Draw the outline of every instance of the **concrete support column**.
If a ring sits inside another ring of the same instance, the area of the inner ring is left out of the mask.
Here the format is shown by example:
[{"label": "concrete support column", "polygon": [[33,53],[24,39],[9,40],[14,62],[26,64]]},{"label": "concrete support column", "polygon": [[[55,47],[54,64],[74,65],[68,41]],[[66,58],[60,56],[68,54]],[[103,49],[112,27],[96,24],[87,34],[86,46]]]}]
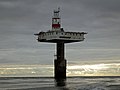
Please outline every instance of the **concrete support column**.
[{"label": "concrete support column", "polygon": [[64,42],[58,42],[57,45],[57,58],[54,62],[55,68],[54,73],[55,71],[55,79],[57,80],[66,79],[66,60],[64,58]]},{"label": "concrete support column", "polygon": [[64,60],[64,42],[58,42],[57,45],[57,49],[56,47],[57,51],[57,60],[61,60],[60,61]]}]

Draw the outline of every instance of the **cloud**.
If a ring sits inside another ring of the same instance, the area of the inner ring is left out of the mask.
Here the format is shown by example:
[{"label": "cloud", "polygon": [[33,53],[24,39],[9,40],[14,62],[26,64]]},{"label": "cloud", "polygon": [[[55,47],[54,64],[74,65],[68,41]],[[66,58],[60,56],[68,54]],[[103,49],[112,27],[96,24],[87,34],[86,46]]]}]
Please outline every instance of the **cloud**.
[{"label": "cloud", "polygon": [[[53,44],[44,44],[36,42],[36,38],[33,34],[38,32],[42,30],[42,31],[46,31],[50,29],[51,29],[51,25],[52,11],[60,5],[61,9],[62,26],[65,30],[66,31],[85,31],[89,34],[85,36],[86,38],[84,42],[80,43],[73,44],[67,45],[67,50],[66,50],[68,57],[66,57],[72,61],[72,59],[79,59],[90,60],[102,58],[103,59],[112,59],[108,57],[117,57],[120,52],[119,47],[120,49],[120,41],[119,43],[120,35],[120,7],[119,5],[120,1],[118,0],[68,0],[56,0],[0,0],[0,12],[1,10],[0,19],[0,50],[1,56],[0,63],[25,63],[29,62],[34,63],[35,61],[39,63],[51,63],[53,59],[54,49],[55,49]],[[11,51],[12,48],[15,52]],[[73,52],[69,51],[73,49]],[[80,49],[86,49],[84,50],[80,51],[82,50]],[[9,50],[7,51],[2,51],[4,50]],[[50,59],[50,61],[48,57],[52,58]],[[51,54],[49,54],[50,52],[51,50]],[[38,59],[42,58],[42,60]],[[103,50],[105,49],[106,51]],[[110,49],[115,49],[113,50]],[[24,55],[21,54],[23,53]],[[118,57],[117,60],[119,59]]]}]

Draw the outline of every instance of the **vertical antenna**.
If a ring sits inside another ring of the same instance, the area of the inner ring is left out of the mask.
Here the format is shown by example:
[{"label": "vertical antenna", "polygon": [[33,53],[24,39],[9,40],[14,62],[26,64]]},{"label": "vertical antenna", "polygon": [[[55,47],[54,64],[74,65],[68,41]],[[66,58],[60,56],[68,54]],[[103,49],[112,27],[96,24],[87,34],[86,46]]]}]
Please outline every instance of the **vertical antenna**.
[{"label": "vertical antenna", "polygon": [[58,7],[58,12],[60,12],[60,7]]}]

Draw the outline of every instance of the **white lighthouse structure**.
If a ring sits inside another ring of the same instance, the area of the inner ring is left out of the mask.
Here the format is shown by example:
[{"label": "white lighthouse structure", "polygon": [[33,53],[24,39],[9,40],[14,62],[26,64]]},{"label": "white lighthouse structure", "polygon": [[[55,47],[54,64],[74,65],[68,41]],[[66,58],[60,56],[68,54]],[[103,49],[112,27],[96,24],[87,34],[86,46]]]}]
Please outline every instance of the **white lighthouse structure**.
[{"label": "white lighthouse structure", "polygon": [[34,34],[38,36],[38,42],[43,42],[56,43],[57,47],[56,45],[57,49],[56,47],[57,50],[56,51],[57,59],[54,60],[54,71],[55,79],[57,80],[62,79],[66,79],[66,61],[64,57],[64,44],[67,43],[79,42],[84,41],[85,38],[84,37],[85,34],[88,34],[85,32],[65,32],[63,28],[61,28],[61,19],[59,14],[60,12],[60,8],[56,9],[58,10],[54,10],[52,20],[52,29],[46,32],[44,32],[42,31],[37,34]]},{"label": "white lighthouse structure", "polygon": [[88,34],[84,32],[65,32],[63,28],[61,28],[61,20],[59,14],[60,13],[60,9],[58,7],[58,10],[54,10],[54,14],[52,18],[52,29],[46,32],[42,32],[42,31],[37,34],[34,34],[38,36],[38,41],[41,42],[49,42],[54,43],[62,41],[65,43],[78,42],[82,41],[86,38],[84,38],[84,34]]},{"label": "white lighthouse structure", "polygon": [[61,26],[59,13],[60,12],[60,8],[58,8],[57,12],[55,9],[54,11],[54,15],[52,19],[52,30],[54,31],[58,30],[56,31],[60,31]]}]

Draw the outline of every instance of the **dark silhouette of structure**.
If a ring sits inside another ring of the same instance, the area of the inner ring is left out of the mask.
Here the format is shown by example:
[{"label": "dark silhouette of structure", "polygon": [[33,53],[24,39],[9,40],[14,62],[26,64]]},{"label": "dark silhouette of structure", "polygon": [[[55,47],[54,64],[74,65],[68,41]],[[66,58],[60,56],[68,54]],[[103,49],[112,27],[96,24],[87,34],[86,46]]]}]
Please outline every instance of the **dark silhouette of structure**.
[{"label": "dark silhouette of structure", "polygon": [[64,53],[64,44],[66,43],[70,43],[84,41],[85,37],[84,39],[84,34],[88,34],[84,32],[65,32],[63,28],[61,28],[60,15],[59,17],[60,8],[57,9],[59,10],[54,10],[54,14],[52,20],[52,29],[46,32],[42,32],[42,31],[37,34],[34,34],[38,36],[38,42],[45,42],[56,43],[57,47],[56,50],[57,48],[56,52],[57,51],[56,53],[57,59],[54,60],[54,73],[55,79],[58,83],[58,85],[62,85],[64,83],[60,83],[66,79],[66,65],[67,61],[65,60]]}]

